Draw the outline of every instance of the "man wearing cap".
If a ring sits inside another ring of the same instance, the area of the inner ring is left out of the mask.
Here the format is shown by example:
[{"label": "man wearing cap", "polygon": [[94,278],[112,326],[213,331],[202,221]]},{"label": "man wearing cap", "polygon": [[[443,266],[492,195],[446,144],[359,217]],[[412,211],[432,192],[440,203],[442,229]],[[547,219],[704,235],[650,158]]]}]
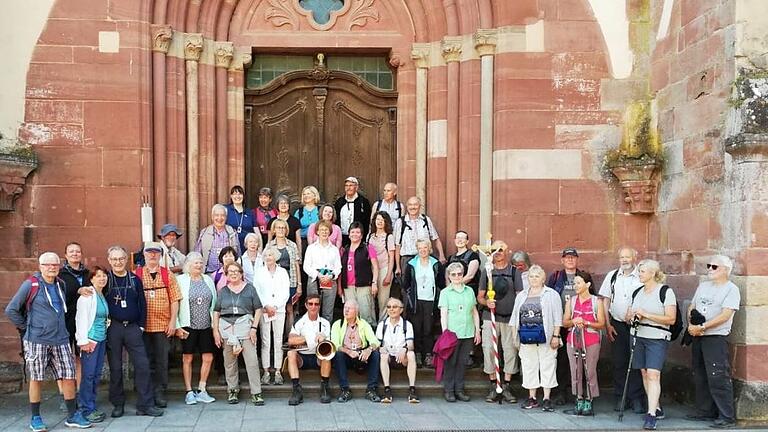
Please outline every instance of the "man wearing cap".
[{"label": "man wearing cap", "polygon": [[168,381],[168,356],[170,345],[169,338],[175,334],[179,303],[182,297],[174,274],[167,269],[160,266],[160,261],[163,254],[162,244],[158,242],[145,242],[144,249],[145,266],[136,268],[136,274],[140,279],[143,285],[147,311],[146,324],[143,338],[150,367],[151,380],[154,386],[155,405],[164,409],[167,405],[165,397]]},{"label": "man wearing cap", "polygon": [[185,255],[176,247],[176,240],[181,237],[183,233],[175,224],[165,224],[161,229],[158,237],[161,241],[161,245],[163,249],[160,265],[165,268],[176,274],[182,273],[184,263],[186,259]]},{"label": "man wearing cap", "polygon": [[[574,279],[576,274],[579,270],[577,267],[579,257],[578,252],[574,247],[567,247],[562,251],[561,262],[564,267],[552,273],[548,279],[546,286],[551,288],[560,294],[563,308],[565,311],[565,305],[575,294]],[[557,405],[562,405],[567,403],[571,393],[569,388],[570,380],[570,367],[566,348],[566,344],[563,343],[559,350],[557,360],[557,382],[563,384],[557,388],[558,393],[554,400]],[[563,325],[560,336],[563,341],[567,338],[567,329]]]},{"label": "man wearing cap", "polygon": [[345,195],[338,198],[334,204],[334,208],[339,216],[339,223],[342,233],[342,243],[345,245],[349,244],[349,227],[354,222],[360,222],[364,228],[363,239],[367,234],[367,227],[369,226],[371,217],[371,205],[369,200],[361,194],[358,193],[359,185],[358,178],[351,176],[345,179],[344,190],[345,188]]}]

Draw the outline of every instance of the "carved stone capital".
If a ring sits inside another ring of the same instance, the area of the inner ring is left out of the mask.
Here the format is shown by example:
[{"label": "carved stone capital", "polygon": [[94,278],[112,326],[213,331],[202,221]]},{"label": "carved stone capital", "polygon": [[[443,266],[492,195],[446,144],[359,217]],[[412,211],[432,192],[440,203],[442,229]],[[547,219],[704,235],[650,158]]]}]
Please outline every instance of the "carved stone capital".
[{"label": "carved stone capital", "polygon": [[203,37],[202,33],[189,33],[185,35],[184,44],[184,50],[185,60],[199,61],[203,48]]},{"label": "carved stone capital", "polygon": [[156,52],[160,52],[164,54],[167,54],[169,50],[173,33],[172,27],[170,25],[162,24],[152,24],[151,28],[152,32],[153,47],[152,50]]},{"label": "carved stone capital", "polygon": [[249,51],[240,53],[240,59],[243,66],[243,67],[247,67],[251,65],[252,61],[252,54],[250,50]]},{"label": "carved stone capital", "polygon": [[495,54],[497,42],[497,29],[478,29],[476,33],[473,36],[474,47],[480,56],[491,55]]},{"label": "carved stone capital", "polygon": [[232,42],[224,42],[216,41],[215,44],[215,59],[216,67],[229,68],[233,58],[234,54],[234,46]]},{"label": "carved stone capital", "polygon": [[445,36],[442,41],[441,46],[442,54],[446,62],[456,62],[460,61],[461,57],[462,49],[462,36]]},{"label": "carved stone capital", "polygon": [[415,43],[412,45],[411,58],[414,62],[417,68],[427,68],[429,64],[430,44],[426,43]]},{"label": "carved stone capital", "polygon": [[23,193],[27,177],[39,164],[35,161],[8,155],[0,155],[0,211],[13,211],[16,199]]}]

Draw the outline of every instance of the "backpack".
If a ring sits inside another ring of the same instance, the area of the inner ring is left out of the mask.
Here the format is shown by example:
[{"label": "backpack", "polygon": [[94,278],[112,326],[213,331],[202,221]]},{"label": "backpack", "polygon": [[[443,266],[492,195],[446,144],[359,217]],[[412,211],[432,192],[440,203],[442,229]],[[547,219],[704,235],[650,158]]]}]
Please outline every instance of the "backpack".
[{"label": "backpack", "polygon": [[[39,292],[40,282],[36,276],[32,275],[27,280],[31,282],[31,287],[26,297],[23,309],[20,311],[25,320],[27,320],[28,313],[31,308],[34,299]],[[61,280],[58,276],[55,278],[55,282],[59,291],[61,291]],[[66,300],[62,299],[65,309],[66,307]]]},{"label": "backpack", "polygon": [[[396,209],[398,214],[398,218],[402,218],[403,217],[402,210],[402,203],[398,200],[396,198]],[[372,213],[374,214],[378,212],[379,211],[382,200],[378,200],[374,203]]]},{"label": "backpack", "polygon": [[615,271],[611,277],[610,281],[611,295],[611,301],[612,303],[614,298],[615,292],[615,284],[617,280],[618,275],[621,269],[620,268]]},{"label": "backpack", "polygon": [[[383,322],[382,320],[383,325],[382,332],[382,338],[380,341],[383,345],[383,338],[385,337],[387,328],[387,322],[389,321],[389,317],[385,316]],[[402,330],[404,338],[407,343],[407,327],[408,321],[403,318],[402,319],[404,324]]]},{"label": "backpack", "polygon": [[[679,302],[676,302],[676,317],[675,321],[668,329],[664,327],[651,324],[641,323],[638,325],[655,328],[666,331],[670,333],[670,341],[676,340],[682,332],[683,328],[682,314]],[[667,291],[671,288],[667,285],[663,285],[659,292],[659,298],[663,306],[665,300]],[[634,291],[632,295],[632,302],[634,302],[635,298],[644,287],[641,286]]]},{"label": "backpack", "polygon": [[[401,225],[400,240],[402,243],[402,238],[406,229],[412,229],[408,225],[405,220],[405,216],[401,216],[403,217],[400,217]],[[429,231],[429,225],[427,217],[424,213],[423,215],[422,213],[421,218],[423,221],[423,225],[426,230]]]}]

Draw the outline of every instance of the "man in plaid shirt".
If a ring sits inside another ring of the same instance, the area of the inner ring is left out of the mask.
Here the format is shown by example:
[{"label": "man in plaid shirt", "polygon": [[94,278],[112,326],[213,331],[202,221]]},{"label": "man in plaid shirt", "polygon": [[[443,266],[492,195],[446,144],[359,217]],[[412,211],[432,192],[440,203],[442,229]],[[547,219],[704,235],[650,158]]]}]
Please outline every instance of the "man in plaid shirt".
[{"label": "man in plaid shirt", "polygon": [[162,245],[158,242],[146,242],[144,248],[145,266],[137,268],[136,273],[142,280],[147,308],[146,328],[144,334],[144,342],[150,365],[151,381],[154,385],[155,405],[164,409],[167,405],[165,394],[168,383],[168,355],[170,347],[170,338],[175,334],[177,317],[180,302],[182,296],[173,273],[160,266],[160,261],[163,251]]}]

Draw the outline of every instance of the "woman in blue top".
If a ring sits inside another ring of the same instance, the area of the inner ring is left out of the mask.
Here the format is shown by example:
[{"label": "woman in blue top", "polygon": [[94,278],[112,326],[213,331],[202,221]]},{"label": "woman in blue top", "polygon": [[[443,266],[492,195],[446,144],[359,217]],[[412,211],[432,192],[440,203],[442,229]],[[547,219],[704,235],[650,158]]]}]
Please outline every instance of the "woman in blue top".
[{"label": "woman in blue top", "polygon": [[109,323],[108,316],[108,306],[102,292],[108,281],[107,270],[99,266],[94,266],[90,274],[90,286],[84,287],[93,294],[86,296],[80,296],[77,302],[76,325],[75,338],[80,350],[82,369],[82,375],[79,394],[79,405],[83,415],[92,423],[102,422],[107,417],[104,413],[96,409],[96,399],[98,386],[101,376],[106,348],[106,334]]},{"label": "woman in blue top", "polygon": [[245,251],[245,236],[249,233],[258,233],[258,226],[257,228],[253,210],[248,208],[244,204],[244,189],[241,185],[236,185],[231,188],[230,192],[231,202],[226,205],[227,211],[227,217],[226,224],[230,226],[237,232],[240,245],[240,251]]},{"label": "woman in blue top", "polygon": [[301,198],[302,202],[302,206],[295,211],[294,215],[299,221],[301,226],[300,233],[302,241],[302,245],[307,245],[308,228],[313,224],[319,222],[319,213],[318,204],[320,201],[320,196],[316,187],[312,186],[307,186],[303,188]]}]

